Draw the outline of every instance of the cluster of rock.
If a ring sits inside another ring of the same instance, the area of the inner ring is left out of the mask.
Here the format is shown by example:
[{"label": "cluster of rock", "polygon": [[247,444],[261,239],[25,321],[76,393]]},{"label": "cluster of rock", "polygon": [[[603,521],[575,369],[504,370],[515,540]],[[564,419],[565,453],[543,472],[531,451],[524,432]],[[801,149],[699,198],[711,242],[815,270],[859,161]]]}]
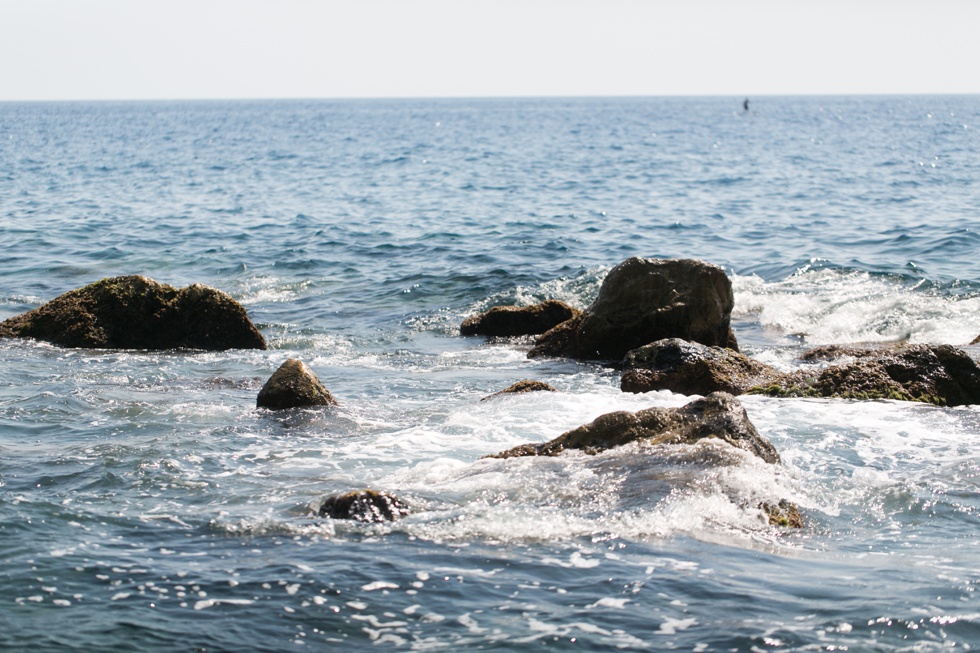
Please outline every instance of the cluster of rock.
[{"label": "cluster of rock", "polygon": [[[554,356],[618,362],[622,366],[621,389],[635,393],[663,390],[704,397],[676,409],[659,408],[610,413],[545,443],[522,445],[489,457],[553,456],[572,448],[591,454],[639,440],[654,445],[694,444],[710,437],[754,454],[770,464],[780,463],[776,449],[756,431],[735,395],[749,393],[783,397],[837,397],[855,399],[895,399],[951,406],[980,403],[980,368],[966,352],[947,345],[909,345],[887,348],[822,347],[805,353],[801,360],[812,365],[788,374],[740,354],[730,323],[734,299],[731,283],[721,268],[698,261],[630,258],[610,271],[593,303],[582,312],[554,299],[529,307],[499,306],[462,322],[460,334],[499,337],[538,335],[529,357]],[[200,284],[179,289],[138,275],[102,280],[60,296],[38,308],[0,323],[0,337],[32,338],[67,347],[143,349],[266,349],[266,342],[241,305],[221,291]],[[259,392],[255,405],[270,410],[335,406],[337,402],[308,366],[298,359],[289,359],[276,370]],[[327,497],[316,511],[321,516],[370,522],[392,520],[409,513],[410,507],[398,497],[372,489]],[[773,525],[802,527],[800,510],[783,499],[759,505]],[[539,381],[524,380],[486,398],[556,389]]]}]

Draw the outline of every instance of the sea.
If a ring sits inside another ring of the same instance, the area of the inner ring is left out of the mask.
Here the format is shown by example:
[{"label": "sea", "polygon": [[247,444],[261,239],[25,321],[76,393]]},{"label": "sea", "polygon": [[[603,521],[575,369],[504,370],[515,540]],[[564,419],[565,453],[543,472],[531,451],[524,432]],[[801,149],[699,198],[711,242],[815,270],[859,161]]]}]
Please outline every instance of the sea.
[{"label": "sea", "polygon": [[[0,339],[0,651],[154,651],[962,651],[980,649],[980,407],[827,399],[740,398],[751,422],[780,452],[782,463],[770,465],[719,443],[656,448],[638,443],[591,456],[576,451],[552,458],[485,459],[521,443],[544,442],[610,411],[682,406],[694,398],[668,392],[622,393],[616,363],[526,358],[532,338],[461,337],[460,322],[495,305],[528,305],[550,298],[587,308],[610,269],[629,257],[696,258],[723,267],[734,287],[733,327],[744,354],[787,371],[801,368],[800,352],[819,344],[945,343],[979,358],[980,244],[980,96],[757,97],[701,97],[0,103],[0,320],[105,277],[140,274],[177,287],[204,282],[240,300],[269,343],[269,350],[194,351],[74,350],[28,340]],[[256,408],[256,395],[267,378],[289,357],[304,360],[339,402],[337,407],[274,412]],[[367,488],[393,493],[413,508],[395,522],[371,523],[317,517],[317,506],[329,495]],[[758,505],[773,498],[795,502],[806,520],[802,530],[769,526]],[[522,379],[545,381],[559,391],[484,398]]]}]

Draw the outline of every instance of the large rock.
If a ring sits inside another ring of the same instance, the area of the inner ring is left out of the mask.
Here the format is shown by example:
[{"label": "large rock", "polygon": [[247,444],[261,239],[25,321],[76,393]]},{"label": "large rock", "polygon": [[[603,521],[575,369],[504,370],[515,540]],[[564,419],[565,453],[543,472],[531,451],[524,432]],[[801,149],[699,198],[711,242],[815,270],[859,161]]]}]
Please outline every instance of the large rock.
[{"label": "large rock", "polygon": [[38,308],[0,323],[0,337],[34,338],[65,347],[127,349],[170,349],[183,348],[213,350],[240,349],[266,349],[266,343],[241,305],[224,292],[198,284],[181,289],[136,275],[105,279],[62,295]]},{"label": "large rock", "polygon": [[579,316],[556,327],[539,338],[528,357],[549,356],[564,356],[581,359],[619,360],[629,351],[658,340],[675,337],[712,346],[738,348],[730,326],[730,318],[734,300],[731,283],[721,268],[696,260],[630,258],[611,270],[604,281],[594,303]]},{"label": "large rock", "polygon": [[504,458],[523,456],[554,456],[568,449],[577,449],[592,454],[638,440],[644,440],[654,445],[693,444],[705,438],[716,438],[754,454],[770,463],[777,463],[781,460],[772,444],[760,436],[736,398],[727,393],[716,392],[678,408],[650,408],[633,413],[622,411],[605,414],[590,423],[567,432],[546,443],[522,445],[489,457]]},{"label": "large rock", "polygon": [[480,335],[501,337],[542,334],[577,315],[581,312],[558,300],[548,300],[538,304],[526,307],[508,306],[496,306],[484,313],[467,318],[460,326],[461,335]]},{"label": "large rock", "polygon": [[847,361],[826,368],[796,371],[772,382],[749,389],[749,393],[780,397],[833,397],[855,399],[890,399],[922,402],[945,406],[980,404],[980,367],[967,353],[948,345],[909,345],[890,349],[823,348],[806,353],[803,358],[810,361],[833,360],[843,355]]},{"label": "large rock", "polygon": [[714,347],[674,338],[661,340],[628,352],[624,360],[625,371],[621,378],[621,389],[626,392],[639,393],[657,390],[667,390],[687,395],[704,395],[718,391],[739,395],[754,386],[774,382],[784,375],[777,370],[729,348]]},{"label": "large rock", "polygon": [[327,497],[318,508],[318,515],[335,519],[348,519],[364,522],[376,522],[391,521],[408,514],[410,510],[409,506],[397,497],[388,493],[371,490],[361,490]]},{"label": "large rock", "polygon": [[308,366],[298,359],[288,359],[274,372],[261,389],[257,397],[257,407],[278,410],[294,408],[337,405],[336,401]]}]

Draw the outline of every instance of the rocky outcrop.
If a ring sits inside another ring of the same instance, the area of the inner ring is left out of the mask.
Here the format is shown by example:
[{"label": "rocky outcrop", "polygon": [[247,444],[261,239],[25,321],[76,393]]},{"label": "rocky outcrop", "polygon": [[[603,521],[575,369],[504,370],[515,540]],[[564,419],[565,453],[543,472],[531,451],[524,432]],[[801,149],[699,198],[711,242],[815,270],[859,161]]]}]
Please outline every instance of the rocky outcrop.
[{"label": "rocky outcrop", "polygon": [[696,260],[631,258],[612,269],[605,279],[594,303],[579,316],[563,323],[541,336],[527,356],[563,356],[580,359],[619,360],[629,351],[664,338],[679,338],[708,345],[737,349],[737,343],[729,325],[734,299],[731,283],[721,268]]},{"label": "rocky outcrop", "polygon": [[392,521],[410,513],[410,507],[397,497],[391,494],[368,489],[327,497],[317,510],[318,516],[336,519],[348,519],[363,522],[375,522]]},{"label": "rocky outcrop", "polygon": [[552,392],[557,392],[557,389],[546,383],[540,381],[528,380],[521,380],[502,390],[483,398],[481,401],[485,401],[499,396],[511,394],[520,394],[543,391]]},{"label": "rocky outcrop", "polygon": [[739,395],[754,386],[775,382],[784,375],[777,370],[729,348],[714,347],[673,338],[658,341],[629,352],[624,359],[626,369],[621,378],[621,389],[626,392],[640,393],[658,390],[667,390],[687,395],[704,395],[718,391]]},{"label": "rocky outcrop", "polygon": [[853,360],[821,369],[802,370],[786,375],[775,381],[749,389],[749,393],[780,397],[834,397],[854,399],[889,399],[924,402],[944,406],[980,404],[980,366],[964,351],[948,345],[908,345],[891,349],[823,348],[802,355],[805,360],[831,360],[843,356]]},{"label": "rocky outcrop", "polygon": [[174,349],[181,348],[215,350],[240,349],[266,349],[265,340],[249,319],[244,308],[224,292],[198,284],[181,289],[136,275],[105,279],[64,294],[33,310],[0,323],[0,337],[33,338],[65,347],[127,349]]},{"label": "rocky outcrop", "polygon": [[288,359],[273,374],[262,387],[257,398],[257,407],[278,410],[302,407],[311,407],[337,405],[336,401],[308,366],[298,359]]},{"label": "rocky outcrop", "polygon": [[625,411],[614,412],[601,416],[592,422],[565,433],[546,443],[522,445],[489,457],[504,458],[523,456],[555,456],[568,449],[576,449],[591,454],[639,440],[655,445],[692,444],[706,438],[716,438],[758,456],[769,463],[778,463],[780,459],[773,445],[759,435],[736,398],[727,393],[716,392],[678,408],[650,408],[633,413]]},{"label": "rocky outcrop", "polygon": [[463,336],[475,335],[494,336],[501,337],[542,334],[577,315],[581,312],[558,300],[548,300],[528,307],[506,306],[496,306],[484,313],[467,318],[461,325],[460,332]]}]

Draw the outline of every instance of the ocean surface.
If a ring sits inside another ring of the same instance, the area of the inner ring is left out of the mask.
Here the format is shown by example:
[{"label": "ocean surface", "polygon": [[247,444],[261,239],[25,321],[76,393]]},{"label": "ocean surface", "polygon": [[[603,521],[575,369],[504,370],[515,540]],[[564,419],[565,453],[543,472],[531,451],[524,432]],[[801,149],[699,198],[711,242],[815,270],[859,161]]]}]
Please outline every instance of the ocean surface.
[{"label": "ocean surface", "polygon": [[[0,320],[104,277],[139,273],[179,287],[200,281],[241,300],[271,345],[269,351],[73,351],[31,341],[0,340],[0,651],[365,651],[372,650],[601,651],[956,651],[980,648],[980,407],[943,408],[891,401],[742,398],[749,418],[782,455],[782,465],[770,466],[716,444],[660,449],[633,445],[601,454],[497,460],[481,457],[527,442],[543,442],[610,411],[684,405],[692,398],[666,392],[623,394],[612,365],[525,357],[531,340],[460,337],[461,320],[497,304],[527,305],[551,297],[585,308],[610,268],[631,256],[697,258],[723,266],[736,288],[733,326],[745,354],[790,371],[805,348],[823,343],[918,342],[966,346],[980,331],[980,96],[757,97],[744,112],[741,98],[680,98],[79,103],[0,103]],[[290,356],[305,360],[341,404],[337,408],[274,413],[254,407],[262,383]],[[412,505],[414,513],[394,523],[368,524],[316,518],[315,507],[327,495],[367,487],[394,493]],[[757,504],[775,495],[799,504],[807,527],[789,532],[767,525]],[[480,400],[521,379],[543,380],[561,391]]]}]

